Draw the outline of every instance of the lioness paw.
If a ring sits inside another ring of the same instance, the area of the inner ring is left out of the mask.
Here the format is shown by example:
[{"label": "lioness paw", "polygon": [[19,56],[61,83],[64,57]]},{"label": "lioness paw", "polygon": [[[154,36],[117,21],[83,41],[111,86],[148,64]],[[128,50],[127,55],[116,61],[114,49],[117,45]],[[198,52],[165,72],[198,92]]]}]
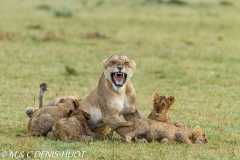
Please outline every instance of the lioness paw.
[{"label": "lioness paw", "polygon": [[131,134],[127,134],[125,138],[125,139],[127,143],[131,143],[132,138]]}]

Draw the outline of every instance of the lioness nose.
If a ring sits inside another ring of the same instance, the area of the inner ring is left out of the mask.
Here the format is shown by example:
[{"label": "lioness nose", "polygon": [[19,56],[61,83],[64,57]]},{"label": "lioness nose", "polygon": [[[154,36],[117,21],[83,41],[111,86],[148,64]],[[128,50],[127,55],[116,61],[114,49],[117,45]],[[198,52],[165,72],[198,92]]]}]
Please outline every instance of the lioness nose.
[{"label": "lioness nose", "polygon": [[119,70],[120,71],[124,68],[122,67],[117,67]]}]

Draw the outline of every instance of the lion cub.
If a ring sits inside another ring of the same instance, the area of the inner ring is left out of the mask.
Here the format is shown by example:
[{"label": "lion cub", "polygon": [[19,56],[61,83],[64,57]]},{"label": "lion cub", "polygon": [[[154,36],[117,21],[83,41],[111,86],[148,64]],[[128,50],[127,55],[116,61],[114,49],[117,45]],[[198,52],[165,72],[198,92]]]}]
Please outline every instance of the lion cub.
[{"label": "lion cub", "polygon": [[188,127],[182,123],[178,122],[174,123],[170,122],[169,114],[169,110],[171,106],[174,102],[175,100],[174,96],[169,96],[167,99],[166,97],[162,95],[160,97],[156,92],[154,95],[153,104],[153,108],[149,116],[148,115],[148,119],[159,121],[163,122],[170,123],[174,124],[175,126],[183,129],[187,129],[188,131]]},{"label": "lion cub", "polygon": [[153,108],[149,116],[148,115],[148,119],[156,120],[158,121],[165,122],[169,122],[169,110],[172,104],[174,103],[175,99],[173,96],[169,96],[167,99],[165,96],[159,96],[156,92],[154,95],[153,104]]},{"label": "lion cub", "polygon": [[77,109],[79,110],[76,110],[71,114],[69,118],[62,118],[55,122],[53,126],[52,131],[47,134],[47,137],[50,138],[55,138],[59,139],[64,140],[78,139],[84,141],[92,141],[94,136],[96,136],[89,128],[87,124],[87,121],[90,117],[90,115],[82,110],[81,109]]},{"label": "lion cub", "polygon": [[145,138],[147,141],[151,141],[156,140],[164,142],[164,141],[177,142],[184,142],[190,145],[194,143],[206,143],[208,142],[207,138],[202,132],[199,126],[195,127],[195,128],[192,133],[188,130],[177,127],[173,124],[158,121],[146,119],[139,119],[134,122],[133,127],[133,131],[126,134],[126,142],[130,143],[133,137],[137,140],[136,136],[137,137]]},{"label": "lion cub", "polygon": [[61,118],[68,117],[69,117],[72,112],[76,109],[78,108],[78,102],[82,99],[74,99],[76,100],[70,99],[61,99],[59,104],[56,106],[47,106],[43,107],[33,110],[33,112],[30,118],[28,125],[28,130],[31,132],[27,135],[42,136],[46,136],[48,132],[52,130],[52,127],[57,120]]}]

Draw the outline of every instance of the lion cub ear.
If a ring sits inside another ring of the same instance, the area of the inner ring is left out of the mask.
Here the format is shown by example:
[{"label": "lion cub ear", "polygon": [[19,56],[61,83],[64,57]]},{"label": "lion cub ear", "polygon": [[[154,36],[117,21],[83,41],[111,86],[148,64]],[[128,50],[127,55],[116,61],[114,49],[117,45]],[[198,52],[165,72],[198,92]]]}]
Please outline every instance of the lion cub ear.
[{"label": "lion cub ear", "polygon": [[202,134],[202,132],[200,128],[200,126],[196,126],[193,131],[194,134]]},{"label": "lion cub ear", "polygon": [[62,98],[62,99],[59,100],[59,103],[62,103],[66,100]]},{"label": "lion cub ear", "polygon": [[90,114],[88,114],[88,113],[83,111],[83,115],[86,119],[87,120],[91,119],[90,118]]},{"label": "lion cub ear", "polygon": [[106,64],[108,60],[109,59],[104,59],[106,60],[103,60],[102,64],[102,68],[105,68]]},{"label": "lion cub ear", "polygon": [[159,99],[158,98],[159,96],[157,92],[154,94],[153,100]]},{"label": "lion cub ear", "polygon": [[174,96],[169,96],[167,99],[168,102],[171,106],[173,104],[175,100]]},{"label": "lion cub ear", "polygon": [[79,106],[79,102],[82,100],[79,98],[78,99],[74,99],[73,101],[74,103],[74,107],[76,110]]},{"label": "lion cub ear", "polygon": [[68,113],[68,117],[70,117],[73,112],[73,110],[70,110]]}]

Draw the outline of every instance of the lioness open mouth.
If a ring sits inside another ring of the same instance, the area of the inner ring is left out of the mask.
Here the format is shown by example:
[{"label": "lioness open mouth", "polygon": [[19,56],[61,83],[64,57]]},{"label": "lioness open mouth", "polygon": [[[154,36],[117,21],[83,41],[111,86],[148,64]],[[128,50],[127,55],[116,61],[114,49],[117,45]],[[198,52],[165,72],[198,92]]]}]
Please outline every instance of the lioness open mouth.
[{"label": "lioness open mouth", "polygon": [[111,73],[111,77],[112,81],[113,82],[115,86],[120,87],[122,87],[126,81],[127,77],[127,74],[119,72],[113,72],[115,73]]}]

